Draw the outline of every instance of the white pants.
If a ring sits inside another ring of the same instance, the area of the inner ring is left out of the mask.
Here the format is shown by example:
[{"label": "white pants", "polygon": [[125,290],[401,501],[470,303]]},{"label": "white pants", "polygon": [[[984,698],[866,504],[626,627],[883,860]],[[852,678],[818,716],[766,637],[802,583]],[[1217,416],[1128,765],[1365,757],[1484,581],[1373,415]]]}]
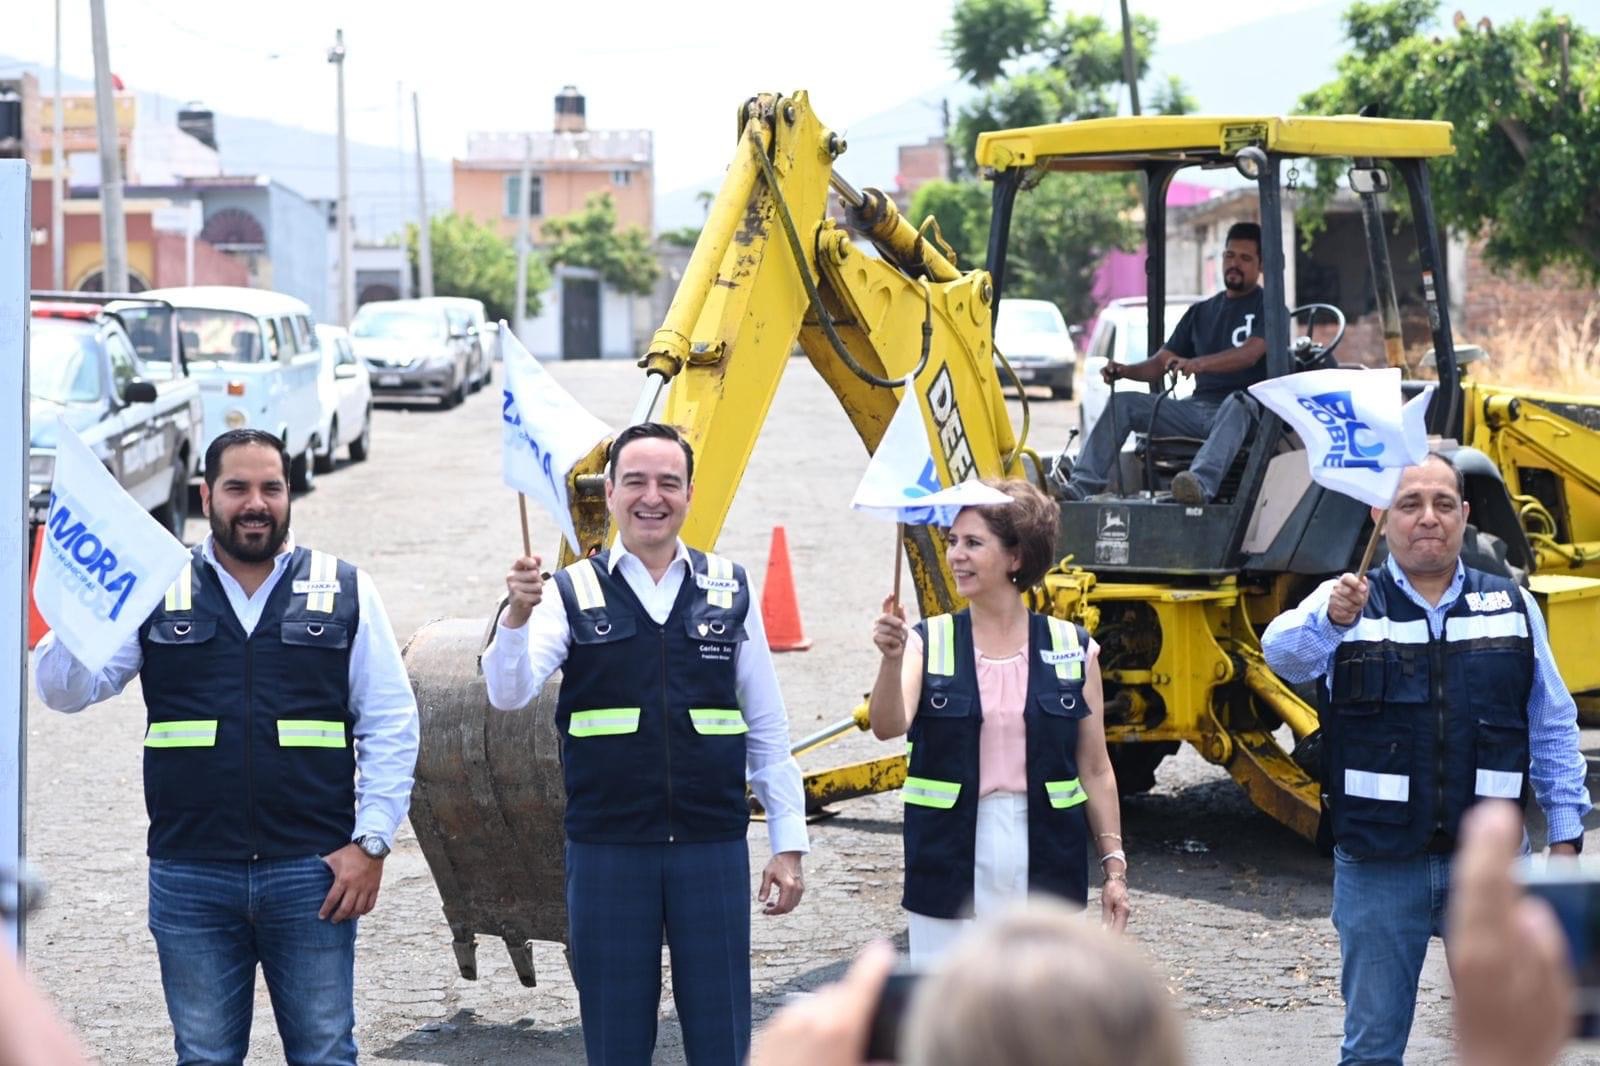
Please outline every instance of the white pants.
[{"label": "white pants", "polygon": [[[1028,827],[1026,794],[1012,792],[994,792],[980,798],[977,807],[973,907],[977,920],[992,915],[1026,896],[1028,889]],[[927,967],[943,956],[974,920],[934,918],[908,911],[910,961],[914,967]]]}]

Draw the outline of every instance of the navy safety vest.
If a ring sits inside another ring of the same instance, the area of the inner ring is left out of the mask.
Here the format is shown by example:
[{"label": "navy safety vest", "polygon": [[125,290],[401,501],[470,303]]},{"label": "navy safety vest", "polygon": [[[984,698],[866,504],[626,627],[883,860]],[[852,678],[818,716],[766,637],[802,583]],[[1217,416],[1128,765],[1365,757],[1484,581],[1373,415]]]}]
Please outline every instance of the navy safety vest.
[{"label": "navy safety vest", "polygon": [[1354,857],[1395,858],[1418,854],[1439,838],[1454,841],[1463,812],[1481,797],[1522,799],[1529,760],[1527,705],[1534,675],[1534,656],[1524,598],[1516,583],[1466,567],[1463,591],[1446,615],[1440,639],[1432,636],[1425,611],[1408,597],[1383,565],[1368,572],[1370,594],[1361,617],[1346,631],[1335,655],[1331,679],[1331,709],[1323,724],[1327,744],[1325,782],[1335,842]]},{"label": "navy safety vest", "polygon": [[297,547],[267,599],[257,627],[246,637],[214,569],[197,548],[162,603],[140,627],[142,686],[149,716],[144,749],[144,785],[149,818],[148,854],[154,859],[249,860],[328,854],[350,842],[355,820],[353,721],[349,697],[349,656],[359,621],[356,568],[330,555]]},{"label": "navy safety vest", "polygon": [[563,668],[557,708],[566,797],[565,830],[569,840],[592,843],[714,842],[743,838],[747,829],[745,723],[737,698],[736,655],[745,633],[750,590],[744,569],[728,561],[690,548],[690,568],[665,624],[657,625],[622,578],[611,573],[607,551],[577,562],[555,574],[571,630],[571,643]]},{"label": "navy safety vest", "polygon": [[[908,734],[909,772],[902,790],[904,801],[905,885],[902,904],[908,910],[938,919],[972,916],[977,821],[980,729],[982,720],[970,615],[965,611],[929,618],[915,627],[923,640],[925,661],[921,697]],[[1024,709],[1030,890],[1048,892],[1084,906],[1087,900],[1087,795],[1079,780],[1076,758],[1079,721],[1090,713],[1083,694],[1088,634],[1078,626],[1051,616],[1030,614],[1028,700]]]}]

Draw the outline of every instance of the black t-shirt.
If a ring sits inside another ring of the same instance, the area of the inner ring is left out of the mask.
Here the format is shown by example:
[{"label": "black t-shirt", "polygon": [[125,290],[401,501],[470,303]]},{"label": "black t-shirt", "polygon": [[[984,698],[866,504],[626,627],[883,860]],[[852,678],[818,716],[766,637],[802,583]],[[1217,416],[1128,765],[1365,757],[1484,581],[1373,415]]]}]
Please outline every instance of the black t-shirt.
[{"label": "black t-shirt", "polygon": [[[1241,346],[1251,337],[1265,337],[1263,290],[1259,286],[1247,295],[1232,299],[1225,291],[1190,306],[1163,347],[1181,357],[1190,358],[1214,354]],[[1218,403],[1230,394],[1267,378],[1265,356],[1245,369],[1228,372],[1195,374],[1194,397]]]}]

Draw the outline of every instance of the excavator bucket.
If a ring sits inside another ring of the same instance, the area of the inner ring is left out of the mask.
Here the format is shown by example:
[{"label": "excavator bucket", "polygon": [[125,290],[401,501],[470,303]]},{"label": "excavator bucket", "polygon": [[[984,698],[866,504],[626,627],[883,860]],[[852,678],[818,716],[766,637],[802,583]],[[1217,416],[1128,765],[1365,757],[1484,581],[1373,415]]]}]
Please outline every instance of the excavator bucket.
[{"label": "excavator bucket", "polygon": [[563,850],[564,795],[554,712],[559,674],[521,712],[498,712],[490,706],[478,662],[490,636],[482,621],[451,619],[431,623],[418,630],[402,653],[420,713],[421,739],[410,813],[411,822],[440,894],[460,974],[469,981],[477,979],[476,935],[501,937],[523,985],[536,985],[530,941],[567,942]]}]

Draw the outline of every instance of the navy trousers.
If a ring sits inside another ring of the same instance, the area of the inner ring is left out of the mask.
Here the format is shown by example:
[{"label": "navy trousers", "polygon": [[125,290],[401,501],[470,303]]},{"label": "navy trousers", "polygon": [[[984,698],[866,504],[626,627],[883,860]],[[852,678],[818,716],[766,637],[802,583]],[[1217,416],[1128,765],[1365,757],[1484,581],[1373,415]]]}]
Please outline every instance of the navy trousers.
[{"label": "navy trousers", "polygon": [[750,915],[752,900],[747,843],[743,837],[722,843],[598,844],[567,841],[565,870],[570,942],[587,1058],[589,1066],[649,1066],[655,1044],[661,985],[660,961],[663,930],[669,948],[675,1000],[689,1066],[741,1066],[748,1053],[751,1032]]}]

